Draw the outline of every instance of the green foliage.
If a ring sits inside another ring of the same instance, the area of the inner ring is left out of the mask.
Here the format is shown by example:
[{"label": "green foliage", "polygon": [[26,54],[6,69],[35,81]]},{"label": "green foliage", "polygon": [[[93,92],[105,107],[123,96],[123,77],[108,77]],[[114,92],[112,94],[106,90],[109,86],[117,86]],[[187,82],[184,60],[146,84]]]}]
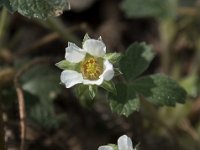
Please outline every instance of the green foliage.
[{"label": "green foliage", "polygon": [[25,16],[28,17],[32,18],[32,17],[41,19],[45,19],[48,17],[61,15],[64,10],[69,9],[69,4],[67,0],[1,0],[0,3],[1,4],[3,3],[9,10],[13,10],[16,11]]},{"label": "green foliage", "polygon": [[47,129],[54,128],[58,127],[60,121],[63,116],[64,115],[58,116],[55,115],[53,105],[53,101],[55,98],[60,92],[60,86],[58,85],[59,81],[59,73],[47,66],[37,66],[31,69],[27,72],[24,75],[22,79],[23,84],[23,88],[26,92],[25,96],[28,118],[29,119],[35,123]]},{"label": "green foliage", "polygon": [[176,102],[179,103],[183,103],[185,102],[186,94],[185,90],[178,85],[178,83],[168,77],[164,75],[156,74],[157,75],[152,75],[138,79],[131,84],[132,89],[133,89],[143,96],[150,102],[154,104],[159,105],[175,106]]},{"label": "green foliage", "polygon": [[128,18],[129,17],[137,18],[146,17],[150,17],[163,18],[171,16],[174,16],[175,12],[176,0],[124,0],[122,4],[122,8],[123,8]]},{"label": "green foliage", "polygon": [[124,115],[128,117],[133,111],[138,111],[139,109],[140,103],[139,98],[137,94],[132,88],[131,86],[124,84],[121,83],[116,85],[117,95],[114,95],[110,93],[108,97],[110,105],[112,111],[115,112],[120,115]]},{"label": "green foliage", "polygon": [[122,57],[119,63],[120,70],[121,70],[125,78],[129,81],[131,81],[137,77],[147,69],[150,63],[154,57],[154,52],[153,54],[152,48],[144,43],[135,43],[128,47],[128,48],[126,51],[126,52],[125,56]]},{"label": "green foliage", "polygon": [[54,109],[53,107],[53,103],[46,101],[46,102],[40,99],[36,96],[29,93],[30,92],[25,91],[25,97],[26,111],[28,116],[28,120],[32,121],[33,123],[38,125],[39,126],[48,130],[49,129],[55,128],[59,127],[60,122],[63,120],[64,116],[65,115],[55,115]]},{"label": "green foliage", "polygon": [[[162,106],[164,105],[171,106],[175,106],[176,103],[184,103],[185,101],[186,94],[185,90],[178,85],[178,83],[163,75],[153,75],[137,79],[149,66],[151,62],[155,55],[152,48],[144,43],[138,43],[136,42],[129,46],[124,56],[118,53],[109,53],[103,58],[108,60],[112,63],[118,63],[119,69],[115,69],[115,74],[122,74],[124,77],[123,83],[118,83],[116,87],[112,81],[104,81],[100,86],[110,93],[108,93],[109,104],[112,111],[118,113],[119,115],[123,115],[128,117],[133,111],[138,111],[140,106],[140,102],[139,95],[143,96],[149,101],[154,104]],[[75,92],[77,97],[82,101],[94,99],[97,93],[97,85],[88,85],[80,84],[76,86]],[[64,60],[56,64],[59,68],[64,69],[68,69],[77,70],[76,65],[70,63]],[[84,38],[86,40],[90,37],[86,34]]]},{"label": "green foliage", "polygon": [[[57,72],[53,69],[47,66],[43,65],[39,66],[36,66],[28,70],[22,77],[22,85],[24,92],[26,110],[27,116],[27,120],[28,120],[37,125],[47,130],[53,128],[57,128],[65,116],[63,114],[59,115],[56,115],[54,109],[53,101],[57,96],[60,92],[59,79],[59,73]],[[2,98],[5,106],[8,108],[12,108],[16,103],[16,92],[14,88],[9,86],[1,90],[0,94],[0,98]],[[25,63],[27,62],[23,62],[22,65]]]},{"label": "green foliage", "polygon": [[104,81],[100,86],[105,89],[105,90],[114,94],[117,95],[117,90],[116,92],[115,84],[111,81]]},{"label": "green foliage", "polygon": [[77,85],[75,89],[75,93],[78,98],[82,100],[88,99],[89,100],[94,99],[94,98],[96,95],[98,88],[97,90],[97,86],[93,85],[86,85],[81,84]]},{"label": "green foliage", "polygon": [[59,80],[59,73],[52,69],[46,66],[39,66],[35,67],[29,71],[24,75],[23,80],[24,84],[23,85],[23,89],[34,95],[38,96],[41,100],[42,99],[46,101],[48,100],[52,101],[60,91],[60,87],[58,86]]},{"label": "green foliage", "polygon": [[30,118],[31,120],[31,121],[43,128],[46,129],[58,128],[60,124],[63,120],[65,117],[65,115],[56,115],[54,111],[53,104],[47,104],[37,103],[37,104],[32,106],[30,110],[27,110],[29,120]]},{"label": "green foliage", "polygon": [[140,75],[145,71],[151,62],[154,57],[154,53],[150,47],[144,43],[134,43],[129,47],[124,55],[119,62],[120,69],[125,78],[125,83],[117,84],[116,88],[117,92],[117,95],[110,93],[108,98],[112,111],[117,113],[121,115],[129,116],[133,111],[139,110],[140,103],[138,95],[142,95],[150,102],[157,105],[162,106],[164,105],[169,106],[175,106],[176,103],[185,103],[186,93],[184,89],[178,85],[178,83],[166,76],[158,74],[140,78],[138,79],[136,78]]}]

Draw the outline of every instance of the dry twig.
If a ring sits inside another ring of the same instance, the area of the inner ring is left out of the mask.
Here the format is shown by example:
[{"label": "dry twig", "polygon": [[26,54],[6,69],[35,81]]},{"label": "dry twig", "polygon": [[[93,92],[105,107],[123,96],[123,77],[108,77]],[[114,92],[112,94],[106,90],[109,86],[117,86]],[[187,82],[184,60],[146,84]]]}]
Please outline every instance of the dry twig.
[{"label": "dry twig", "polygon": [[21,68],[16,74],[15,79],[14,77],[14,82],[18,99],[19,110],[20,122],[20,129],[21,133],[20,135],[21,139],[20,150],[24,150],[25,146],[26,127],[26,114],[25,103],[23,90],[20,83],[20,79],[26,71],[38,64],[45,63],[52,61],[52,59],[48,57],[41,57],[43,58],[38,58],[32,61]]}]

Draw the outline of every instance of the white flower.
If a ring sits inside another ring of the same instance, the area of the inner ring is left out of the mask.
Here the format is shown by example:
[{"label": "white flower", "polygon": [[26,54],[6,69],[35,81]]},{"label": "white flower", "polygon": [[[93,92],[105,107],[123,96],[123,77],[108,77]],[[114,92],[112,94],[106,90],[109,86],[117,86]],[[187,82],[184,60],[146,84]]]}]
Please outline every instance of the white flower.
[{"label": "white flower", "polygon": [[[122,135],[124,136],[120,136],[117,142],[117,144],[118,150],[135,150],[137,149],[133,149],[132,141],[131,140],[127,135]],[[100,150],[113,150],[115,149],[111,146],[107,145],[105,146],[101,146],[97,149]]]},{"label": "white flower", "polygon": [[114,72],[113,65],[106,59],[104,57],[106,53],[106,47],[104,43],[100,40],[91,39],[87,39],[83,44],[83,48],[80,48],[74,44],[69,42],[67,47],[66,50],[65,58],[68,62],[72,63],[76,63],[78,66],[78,68],[74,70],[64,70],[61,74],[61,82],[65,84],[66,88],[70,88],[76,84],[82,83],[88,85],[100,85],[102,84],[104,80],[108,81],[112,79],[114,75]]},{"label": "white flower", "polygon": [[133,147],[131,139],[127,136],[125,135],[124,135],[120,137],[119,138],[117,142],[118,144],[118,149],[121,150],[133,150]]}]

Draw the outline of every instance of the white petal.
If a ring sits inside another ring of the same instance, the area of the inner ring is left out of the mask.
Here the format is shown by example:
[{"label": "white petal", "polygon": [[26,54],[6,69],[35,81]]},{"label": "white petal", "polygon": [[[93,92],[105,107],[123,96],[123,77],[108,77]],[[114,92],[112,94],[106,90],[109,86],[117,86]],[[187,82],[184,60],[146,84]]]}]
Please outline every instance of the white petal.
[{"label": "white petal", "polygon": [[86,51],[85,53],[85,51],[81,49],[77,46],[74,44],[69,42],[68,45],[67,49],[66,47],[65,59],[70,62],[75,63],[77,63],[83,60],[85,56]]},{"label": "white petal", "polygon": [[114,75],[113,65],[107,60],[105,60],[104,63],[104,72],[103,72],[101,76],[100,74],[100,79],[102,76],[104,80],[108,81],[112,79]]},{"label": "white petal", "polygon": [[90,85],[101,85],[103,82],[103,77],[101,77],[97,80],[83,80],[83,84]]},{"label": "white petal", "polygon": [[118,149],[121,150],[133,150],[132,142],[130,138],[125,135],[124,135],[120,137],[119,136],[118,143]]},{"label": "white petal", "polygon": [[114,149],[110,146],[101,146],[97,149],[100,150],[112,150]]},{"label": "white petal", "polygon": [[104,56],[106,52],[106,48],[105,44],[101,41],[99,40],[89,39],[85,41],[83,45],[83,49],[88,53],[93,56],[99,57],[103,57]]},{"label": "white petal", "polygon": [[75,85],[75,84],[82,83],[83,81],[83,79],[82,74],[72,70],[64,70],[61,74],[61,78],[60,76],[61,82],[65,84],[66,88],[69,88]]}]

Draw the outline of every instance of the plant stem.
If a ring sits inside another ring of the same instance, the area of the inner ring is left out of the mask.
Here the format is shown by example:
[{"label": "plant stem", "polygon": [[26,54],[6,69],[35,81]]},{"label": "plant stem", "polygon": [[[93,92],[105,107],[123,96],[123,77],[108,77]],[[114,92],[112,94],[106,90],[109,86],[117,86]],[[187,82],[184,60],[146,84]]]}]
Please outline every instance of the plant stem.
[{"label": "plant stem", "polygon": [[175,28],[173,20],[169,19],[165,20],[162,20],[159,25],[159,29],[161,42],[162,53],[161,54],[161,62],[163,70],[164,73],[169,74],[170,72],[170,67],[172,58],[171,53],[171,48],[172,40],[174,37],[176,33],[176,28]]},{"label": "plant stem", "polygon": [[60,19],[58,18],[48,18],[46,21],[47,25],[53,30],[57,32],[57,33],[61,35],[61,36],[66,42],[69,41],[79,44],[81,44],[81,43],[80,39],[73,34],[72,33],[69,29],[68,31],[67,29]]},{"label": "plant stem", "polygon": [[0,21],[0,46],[3,42],[2,41],[4,36],[6,24],[7,16],[7,11],[5,7],[4,6],[1,12]]}]

